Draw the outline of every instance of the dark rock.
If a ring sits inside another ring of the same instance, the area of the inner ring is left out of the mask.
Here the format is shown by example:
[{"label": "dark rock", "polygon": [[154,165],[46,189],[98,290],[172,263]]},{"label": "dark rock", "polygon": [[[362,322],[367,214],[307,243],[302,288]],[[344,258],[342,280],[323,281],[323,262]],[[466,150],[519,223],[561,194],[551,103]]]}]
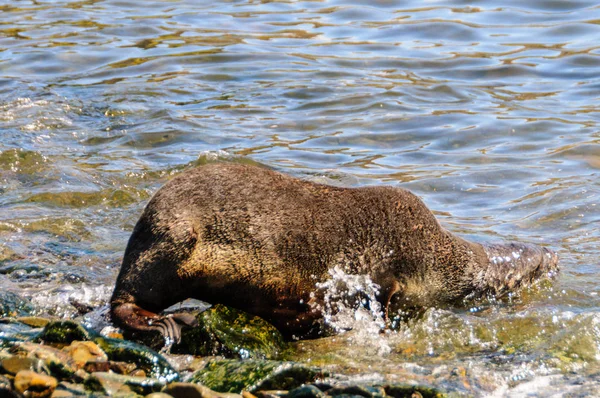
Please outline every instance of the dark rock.
[{"label": "dark rock", "polygon": [[175,398],[221,398],[221,394],[218,393],[200,384],[186,383],[174,382],[176,383],[171,383],[162,391],[165,393]]},{"label": "dark rock", "polygon": [[163,356],[143,345],[124,340],[100,337],[98,337],[93,340],[107,355],[109,360],[116,362],[123,362],[135,364],[136,368],[142,369],[151,377],[169,382],[180,379],[178,373],[174,370]]},{"label": "dark rock", "polygon": [[284,390],[262,390],[258,391],[255,391],[254,394],[257,398],[278,398],[287,397],[288,391]]},{"label": "dark rock", "polygon": [[327,395],[323,392],[314,385],[305,385],[300,387],[299,387],[292,390],[288,393],[286,398],[323,398]]},{"label": "dark rock", "polygon": [[406,397],[411,398],[437,398],[446,397],[447,395],[444,391],[431,387],[417,385],[396,384],[392,385],[388,385],[384,387],[386,394],[394,398],[404,398]]},{"label": "dark rock", "polygon": [[266,360],[213,360],[208,362],[204,368],[196,372],[192,377],[192,382],[202,384],[218,392],[231,392],[238,393],[244,390],[251,392],[263,390],[289,390],[314,381],[319,378],[327,376],[320,369],[305,366],[297,363]]},{"label": "dark rock", "polygon": [[[372,391],[368,391],[370,390],[365,387],[361,386],[346,386],[342,387],[335,387],[327,391],[327,395],[334,396],[341,396],[345,395],[366,397],[367,398],[371,398],[374,396]],[[385,396],[385,391],[383,391],[383,395]]]}]

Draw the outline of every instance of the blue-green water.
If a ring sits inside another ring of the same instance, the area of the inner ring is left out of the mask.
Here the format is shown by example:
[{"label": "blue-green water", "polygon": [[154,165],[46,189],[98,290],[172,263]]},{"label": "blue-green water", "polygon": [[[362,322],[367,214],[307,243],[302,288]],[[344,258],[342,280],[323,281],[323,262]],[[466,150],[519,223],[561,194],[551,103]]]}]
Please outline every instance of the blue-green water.
[{"label": "blue-green water", "polygon": [[31,297],[41,314],[74,315],[69,296],[100,307],[108,299],[128,236],[149,196],[171,176],[192,165],[200,156],[245,156],[299,177],[343,185],[388,184],[411,189],[425,200],[447,228],[475,240],[508,238],[547,245],[560,252],[561,274],[554,285],[528,291],[504,303],[470,312],[464,309],[437,309],[384,338],[392,353],[373,356],[373,344],[361,339],[303,343],[299,357],[334,364],[359,378],[427,381],[476,395],[591,393],[600,383],[599,213],[600,201],[600,6],[591,1],[352,1],[150,1],[106,0],[0,1],[0,289]]}]

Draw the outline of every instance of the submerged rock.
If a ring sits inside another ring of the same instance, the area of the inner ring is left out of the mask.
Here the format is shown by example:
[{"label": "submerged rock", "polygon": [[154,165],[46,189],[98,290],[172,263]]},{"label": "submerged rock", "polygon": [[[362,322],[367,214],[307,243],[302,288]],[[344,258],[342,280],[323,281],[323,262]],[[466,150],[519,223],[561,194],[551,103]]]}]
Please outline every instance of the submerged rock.
[{"label": "submerged rock", "polygon": [[321,369],[315,368],[292,362],[282,362],[270,360],[213,360],[208,362],[204,368],[198,371],[192,376],[191,382],[198,383],[218,392],[230,392],[239,393],[244,390],[251,392],[263,390],[289,390],[314,381],[327,375]]},{"label": "submerged rock", "polygon": [[34,309],[30,302],[27,300],[14,293],[5,291],[0,293],[0,318],[7,317],[24,316],[28,315],[32,313]]},{"label": "submerged rock", "polygon": [[156,379],[150,378],[139,377],[120,375],[108,372],[97,372],[92,374],[86,379],[84,384],[89,390],[112,396],[115,395],[121,395],[130,393],[132,395],[137,394],[146,395],[154,392],[158,392],[165,386],[165,382]]}]

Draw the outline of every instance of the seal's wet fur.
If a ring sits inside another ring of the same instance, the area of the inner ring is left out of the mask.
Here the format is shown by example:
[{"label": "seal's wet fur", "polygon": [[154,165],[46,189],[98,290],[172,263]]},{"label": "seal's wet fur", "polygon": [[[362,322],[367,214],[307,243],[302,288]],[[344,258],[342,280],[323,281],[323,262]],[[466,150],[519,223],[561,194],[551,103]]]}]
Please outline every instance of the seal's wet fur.
[{"label": "seal's wet fur", "polygon": [[[467,241],[443,229],[432,213],[417,196],[404,189],[382,186],[355,188],[341,188],[305,181],[261,167],[231,163],[215,163],[195,168],[176,177],[157,192],[147,205],[131,236],[111,301],[113,319],[119,325],[136,330],[153,329],[152,323],[162,319],[156,313],[177,302],[192,297],[214,304],[221,303],[259,316],[271,322],[288,337],[314,336],[321,314],[310,303],[315,284],[328,278],[328,270],[337,265],[352,274],[367,274],[381,287],[378,299],[386,310],[392,296],[416,305],[426,306],[453,302],[471,294],[498,293],[515,289],[557,269],[557,256],[548,249],[518,243],[485,246]],[[177,321],[193,323],[182,315]]]}]

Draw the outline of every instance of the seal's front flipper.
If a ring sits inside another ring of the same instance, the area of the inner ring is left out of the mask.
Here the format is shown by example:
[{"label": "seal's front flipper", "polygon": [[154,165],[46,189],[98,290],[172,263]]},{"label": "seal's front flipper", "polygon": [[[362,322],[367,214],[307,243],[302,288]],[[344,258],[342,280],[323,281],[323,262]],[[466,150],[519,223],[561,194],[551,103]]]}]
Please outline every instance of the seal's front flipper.
[{"label": "seal's front flipper", "polygon": [[162,316],[146,310],[133,303],[125,303],[113,308],[113,321],[124,328],[135,331],[157,331],[161,333],[165,340],[166,345],[170,345],[181,341],[181,330],[183,325],[192,326],[196,326],[197,322],[195,318],[192,314],[184,313],[171,314],[166,316]]}]

